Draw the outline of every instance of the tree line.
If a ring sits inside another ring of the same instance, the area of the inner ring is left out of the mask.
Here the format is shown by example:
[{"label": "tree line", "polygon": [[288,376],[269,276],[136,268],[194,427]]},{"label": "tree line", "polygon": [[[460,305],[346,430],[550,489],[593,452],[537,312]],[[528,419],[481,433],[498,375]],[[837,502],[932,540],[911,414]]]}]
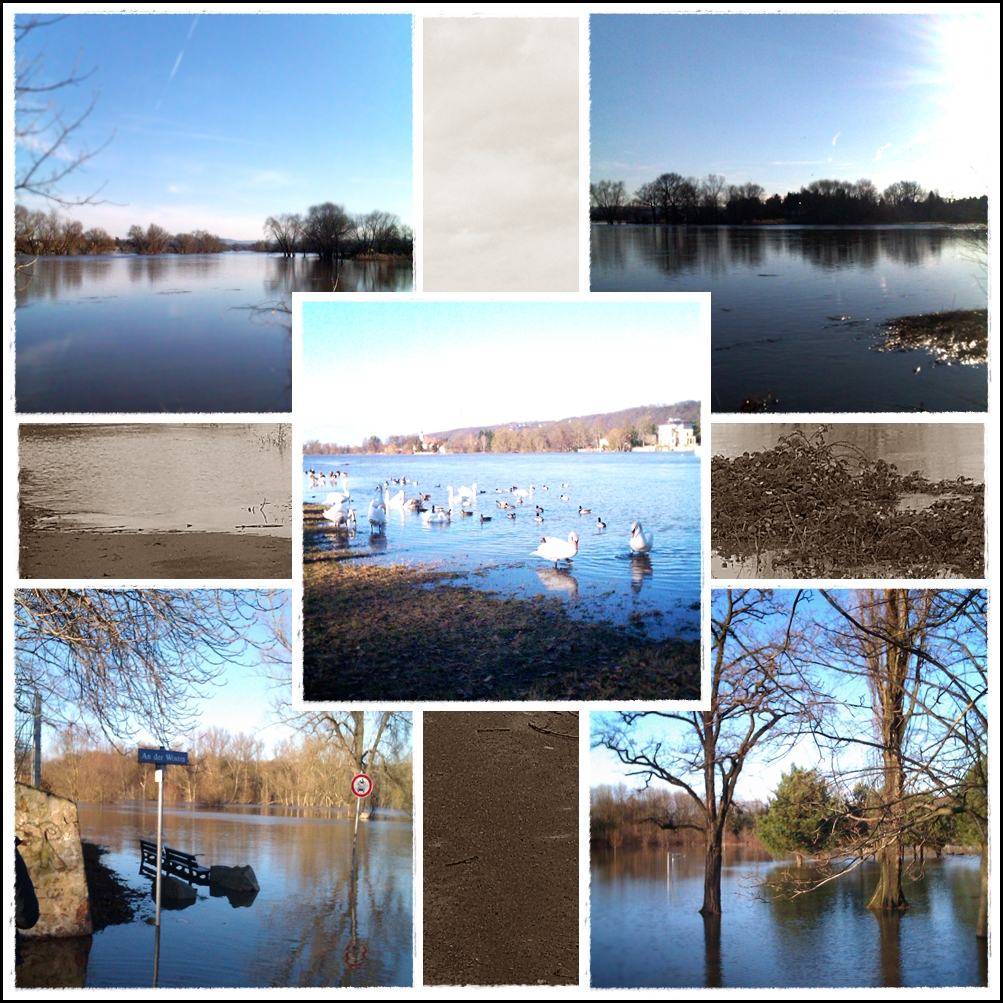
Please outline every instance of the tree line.
[{"label": "tree line", "polygon": [[411,229],[401,224],[397,216],[379,210],[355,217],[331,202],[312,207],[304,216],[289,214],[268,218],[264,227],[266,239],[251,244],[229,244],[220,237],[204,230],[173,234],[154,222],[144,228],[137,224],[130,226],[126,237],[113,237],[101,227],[85,230],[80,222],[56,210],[31,210],[21,204],[15,205],[15,248],[17,255],[26,257],[104,255],[116,253],[145,255],[218,253],[241,249],[280,253],[289,258],[299,253],[314,254],[327,261],[349,258],[412,256],[413,236]]},{"label": "tree line", "polygon": [[145,230],[139,225],[131,225],[126,238],[113,237],[102,228],[92,228],[85,231],[81,223],[61,214],[54,209],[47,213],[40,210],[30,210],[19,204],[15,206],[15,250],[18,255],[34,257],[54,255],[76,256],[120,253],[150,255],[168,254],[218,253],[232,249],[220,237],[203,230],[173,234],[153,222]]},{"label": "tree line", "polygon": [[704,856],[704,916],[721,915],[722,846],[733,822],[743,775],[809,739],[822,761],[836,764],[830,771],[790,769],[756,827],[757,836],[773,853],[820,856],[825,865],[796,880],[797,895],[852,871],[865,861],[876,861],[879,881],[867,908],[892,912],[908,907],[904,889],[904,856],[909,847],[935,847],[956,841],[981,847],[981,895],[977,933],[986,937],[988,890],[988,776],[987,597],[984,590],[881,589],[852,591],[746,590],[717,591],[712,597],[710,671],[705,711],[631,711],[600,717],[592,738],[647,784],[657,780],[681,796],[654,813],[649,823],[666,833],[692,829],[700,835]]},{"label": "tree line", "polygon": [[288,213],[268,217],[263,227],[271,249],[289,258],[298,253],[315,253],[322,259],[356,258],[397,256],[411,257],[413,247],[413,234],[410,228],[402,224],[396,215],[380,210],[358,215],[346,212],[343,206],[328,202],[310,207],[306,214]]},{"label": "tree line", "polygon": [[391,435],[384,440],[374,435],[365,438],[360,446],[348,446],[311,440],[304,443],[303,452],[308,455],[328,455],[340,453],[401,454],[441,451],[452,453],[517,453],[568,452],[603,449],[614,452],[657,443],[657,426],[675,417],[693,424],[697,441],[700,442],[699,405],[685,402],[676,405],[630,409],[628,411],[541,423],[514,423],[509,425],[464,429],[422,437],[417,433]]},{"label": "tree line", "polygon": [[[212,726],[191,734],[181,745],[189,753],[189,765],[168,768],[165,800],[217,806],[247,805],[343,808],[355,805],[349,782],[360,769],[349,752],[321,734],[300,734],[280,740],[270,756],[264,755],[264,742],[255,736]],[[52,753],[43,763],[42,788],[75,801],[109,803],[125,800],[156,800],[157,792],[151,765],[138,763],[135,748],[95,740],[84,729],[70,725],[59,732],[52,744]],[[411,810],[412,768],[410,757],[389,755],[365,767],[375,784],[369,806]]]},{"label": "tree line", "polygon": [[855,181],[819,179],[781,198],[778,193],[766,198],[763,186],[752,182],[730,186],[722,175],[710,174],[700,179],[668,172],[642,185],[631,195],[623,181],[601,180],[590,185],[591,219],[608,223],[719,224],[740,225],[750,223],[863,224],[930,222],[955,223],[987,223],[988,197],[945,199],[937,191],[928,191],[915,181],[898,181],[880,191],[868,178]]}]

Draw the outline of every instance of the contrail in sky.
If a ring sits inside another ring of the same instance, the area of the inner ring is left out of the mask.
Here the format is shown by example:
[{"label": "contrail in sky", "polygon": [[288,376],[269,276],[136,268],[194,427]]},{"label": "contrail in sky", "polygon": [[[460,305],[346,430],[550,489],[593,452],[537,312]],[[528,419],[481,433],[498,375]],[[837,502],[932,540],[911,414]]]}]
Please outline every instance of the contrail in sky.
[{"label": "contrail in sky", "polygon": [[173,79],[182,62],[186,45],[193,35],[195,28],[201,14],[196,14],[193,20],[184,44],[178,54],[165,86],[164,91],[157,103],[156,110],[159,111],[162,103],[163,98],[166,93],[167,88]]}]

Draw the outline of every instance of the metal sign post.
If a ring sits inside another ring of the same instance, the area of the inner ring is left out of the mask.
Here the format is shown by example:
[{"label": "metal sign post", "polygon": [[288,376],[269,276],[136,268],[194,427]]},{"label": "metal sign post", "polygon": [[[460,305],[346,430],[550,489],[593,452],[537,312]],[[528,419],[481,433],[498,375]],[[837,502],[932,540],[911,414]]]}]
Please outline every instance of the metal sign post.
[{"label": "metal sign post", "polygon": [[157,931],[157,950],[155,956],[154,985],[157,985],[159,961],[159,935],[161,918],[163,847],[163,815],[165,778],[167,764],[188,765],[188,753],[161,748],[157,749],[138,748],[138,763],[154,763],[158,768],[155,772],[155,780],[158,786],[157,851],[157,863],[155,887],[155,897],[156,903],[155,924]]},{"label": "metal sign post", "polygon": [[350,907],[350,941],[345,954],[345,960],[350,968],[359,967],[365,960],[368,948],[358,940],[357,921],[357,840],[362,801],[372,793],[374,783],[366,773],[359,773],[352,779],[351,786],[352,793],[356,796],[356,805],[351,866],[349,903]]}]

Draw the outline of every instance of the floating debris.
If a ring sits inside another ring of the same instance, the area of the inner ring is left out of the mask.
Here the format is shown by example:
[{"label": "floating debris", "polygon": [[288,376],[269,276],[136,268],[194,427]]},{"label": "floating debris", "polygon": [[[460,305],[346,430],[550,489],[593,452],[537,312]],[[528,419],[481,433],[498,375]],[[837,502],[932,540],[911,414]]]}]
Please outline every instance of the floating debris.
[{"label": "floating debris", "polygon": [[925,349],[934,355],[939,364],[979,364],[987,362],[988,334],[988,310],[961,310],[903,317],[888,321],[882,334],[882,340],[875,348],[883,352]]}]

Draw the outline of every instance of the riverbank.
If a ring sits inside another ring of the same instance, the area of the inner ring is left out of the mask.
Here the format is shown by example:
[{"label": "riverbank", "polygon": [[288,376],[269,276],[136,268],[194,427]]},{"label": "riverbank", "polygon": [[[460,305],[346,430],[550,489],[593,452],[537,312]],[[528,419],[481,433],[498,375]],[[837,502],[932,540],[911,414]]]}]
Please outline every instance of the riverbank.
[{"label": "riverbank", "polygon": [[139,903],[147,897],[146,893],[133,888],[122,881],[116,873],[100,859],[109,852],[104,846],[81,839],[90,910],[94,933],[107,927],[131,922],[135,919]]},{"label": "riverbank", "polygon": [[292,577],[292,547],[290,538],[260,535],[216,532],[138,532],[37,528],[31,513],[21,510],[19,573],[21,578],[121,578],[126,577],[272,579]]},{"label": "riverbank", "polygon": [[476,572],[443,571],[424,565],[376,565],[351,553],[310,548],[307,535],[304,557],[304,699],[309,700],[526,700],[699,699],[700,678],[700,642],[674,639],[649,642],[637,628],[573,618],[560,598],[542,595],[521,599],[479,590],[463,583]]}]

